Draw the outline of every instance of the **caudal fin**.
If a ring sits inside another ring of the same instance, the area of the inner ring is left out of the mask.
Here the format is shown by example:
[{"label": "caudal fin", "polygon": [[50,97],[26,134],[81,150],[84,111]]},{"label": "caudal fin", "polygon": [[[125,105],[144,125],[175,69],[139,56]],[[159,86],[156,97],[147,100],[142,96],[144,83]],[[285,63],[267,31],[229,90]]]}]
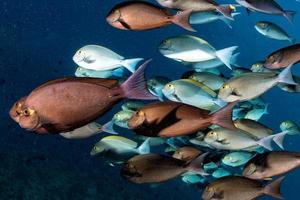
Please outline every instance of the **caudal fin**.
[{"label": "caudal fin", "polygon": [[293,80],[293,76],[291,70],[291,69],[293,65],[292,63],[291,65],[284,69],[278,76],[278,82],[280,83],[284,83],[292,85],[299,85]]},{"label": "caudal fin", "polygon": [[231,47],[217,51],[216,54],[219,59],[229,68],[232,69],[231,65],[231,61],[232,59],[233,53],[238,47],[239,46],[234,46],[232,47]]},{"label": "caudal fin", "polygon": [[275,138],[274,136],[273,140],[281,149],[284,149],[283,145],[284,139],[287,134],[289,134],[290,131],[286,130],[288,131],[284,131],[275,135]]},{"label": "caudal fin", "polygon": [[256,142],[257,144],[258,145],[265,148],[266,149],[270,151],[271,151],[273,150],[272,145],[272,141],[275,136],[276,135],[269,135],[271,136],[267,136],[263,138]]},{"label": "caudal fin", "polygon": [[203,164],[204,160],[209,153],[207,152],[205,153],[204,153],[199,156],[190,162],[191,163],[187,166],[188,170],[189,171],[194,172],[200,175],[205,176],[210,175],[206,173],[203,168]]},{"label": "caudal fin", "polygon": [[283,198],[280,191],[282,181],[283,181],[285,177],[281,177],[276,180],[265,186],[264,191],[263,191],[265,195],[268,195],[279,199],[283,199]]},{"label": "caudal fin", "polygon": [[134,59],[127,59],[122,61],[122,65],[131,72],[134,73],[136,71],[136,67],[139,62],[145,59],[141,58],[136,58]]},{"label": "caudal fin", "polygon": [[217,11],[218,11],[226,17],[232,20],[234,20],[231,14],[235,9],[235,7],[231,5],[220,5],[217,7]]},{"label": "caudal fin", "polygon": [[293,24],[293,20],[294,16],[296,13],[295,11],[285,11],[283,15],[291,24]]},{"label": "caudal fin", "polygon": [[148,60],[140,66],[136,71],[136,72],[131,75],[121,86],[121,89],[123,93],[123,96],[130,99],[137,99],[152,100],[156,100],[157,98],[148,91],[146,81],[144,72],[148,64],[151,60]]},{"label": "caudal fin", "polygon": [[114,125],[113,121],[109,121],[109,122],[103,125],[102,127],[102,131],[108,133],[116,135],[118,135],[118,134],[114,129]]},{"label": "caudal fin", "polygon": [[185,29],[193,32],[196,32],[196,30],[190,25],[189,20],[190,16],[193,11],[191,10],[187,10],[178,12],[175,16],[172,17],[172,21],[173,23],[178,25],[179,26],[180,26]]},{"label": "caudal fin", "polygon": [[237,103],[238,102],[234,102],[230,103],[225,107],[221,109],[212,115],[212,124],[218,125],[220,126],[229,129],[234,130],[238,129],[234,126],[234,124],[232,120],[232,112],[234,107]]},{"label": "caudal fin", "polygon": [[138,153],[141,154],[149,154],[150,152],[150,139],[152,138],[147,138],[139,147],[137,150]]}]

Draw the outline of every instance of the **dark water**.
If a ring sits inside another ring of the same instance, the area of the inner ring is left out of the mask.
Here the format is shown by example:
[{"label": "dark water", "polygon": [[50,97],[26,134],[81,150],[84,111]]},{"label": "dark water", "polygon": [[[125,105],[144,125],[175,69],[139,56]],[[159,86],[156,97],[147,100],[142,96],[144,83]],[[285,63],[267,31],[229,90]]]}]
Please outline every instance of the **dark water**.
[{"label": "dark water", "polygon": [[[1,106],[0,123],[1,129],[0,148],[0,199],[128,199],[146,200],[155,199],[200,199],[200,190],[185,185],[179,179],[154,187],[133,185],[120,178],[118,168],[112,168],[105,164],[101,158],[90,158],[89,153],[91,148],[102,136],[98,136],[84,141],[69,141],[57,136],[38,136],[20,129],[17,125],[8,118],[8,112],[10,107],[16,100],[25,95],[37,86],[46,81],[60,77],[73,75],[76,67],[72,60],[73,55],[77,49],[88,44],[97,44],[105,46],[127,57],[141,57],[154,59],[147,71],[147,76],[164,75],[174,79],[179,78],[185,69],[179,64],[161,56],[157,50],[158,43],[167,37],[188,33],[175,25],[160,29],[142,32],[128,32],[115,29],[109,26],[105,21],[105,16],[114,4],[121,1],[105,0],[87,0],[83,1],[73,0],[62,1],[38,0],[0,0],[0,75]],[[259,14],[247,15],[244,9],[240,9],[243,15],[237,17],[232,30],[221,22],[204,25],[195,26],[198,32],[194,35],[203,38],[219,49],[238,44],[240,53],[239,64],[246,67],[255,62],[262,59],[271,52],[289,44],[285,42],[268,39],[258,34],[253,26],[259,20],[271,20],[282,26],[293,36],[300,41],[300,15],[296,15],[294,26],[289,24],[283,17],[276,17]],[[264,116],[262,122],[279,132],[279,123],[283,120],[290,119],[300,122],[300,96],[296,94],[285,93],[275,88],[263,96],[270,104],[269,115]],[[296,200],[300,186],[300,170],[288,174],[282,188],[284,199]],[[289,137],[285,143],[286,149],[299,151],[300,137]],[[300,4],[294,0],[279,0],[280,4],[286,9],[300,11]],[[102,123],[107,122],[113,113],[100,119]],[[295,66],[292,71],[299,74],[300,70]]]}]

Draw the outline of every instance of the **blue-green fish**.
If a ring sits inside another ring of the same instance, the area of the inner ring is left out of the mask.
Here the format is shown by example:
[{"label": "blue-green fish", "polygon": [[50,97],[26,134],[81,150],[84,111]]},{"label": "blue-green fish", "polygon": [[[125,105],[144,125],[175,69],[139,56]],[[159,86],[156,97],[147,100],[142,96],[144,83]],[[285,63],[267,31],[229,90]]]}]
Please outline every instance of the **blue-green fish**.
[{"label": "blue-green fish", "polygon": [[[204,24],[212,22],[219,20],[223,21],[223,22],[231,28],[232,28],[231,23],[233,20],[228,18],[216,11],[203,11],[199,12],[196,12],[192,13],[189,20],[190,24]],[[232,17],[236,16],[242,13],[231,13]]]},{"label": "blue-green fish", "polygon": [[173,81],[169,83],[164,87],[162,91],[166,98],[172,101],[179,102],[180,102],[197,107],[203,109],[214,111],[224,106],[226,104],[222,101],[221,101],[217,98],[217,94],[211,89],[205,85],[201,83],[187,79],[182,79],[174,81]]},{"label": "blue-green fish", "polygon": [[274,70],[269,69],[265,67],[264,66],[264,61],[261,61],[257,62],[251,65],[250,71],[251,70],[253,72],[274,72]]},{"label": "blue-green fish", "polygon": [[102,130],[105,132],[113,134],[119,134],[115,131],[114,126],[115,125],[116,125],[122,128],[129,129],[128,124],[128,122],[133,115],[134,113],[134,111],[127,110],[123,110],[118,112],[113,116],[113,117],[111,121],[110,121],[104,125],[103,124]]},{"label": "blue-green fish", "polygon": [[182,181],[188,184],[195,184],[200,183],[204,184],[206,182],[206,178],[205,177],[194,174],[187,173],[183,175],[182,176]]},{"label": "blue-green fish", "polygon": [[163,101],[164,96],[162,90],[167,83],[171,82],[171,80],[169,78],[161,76],[156,76],[156,77],[149,79],[147,82],[148,89],[151,93],[159,98],[159,100]]},{"label": "blue-green fish", "polygon": [[254,109],[250,111],[246,114],[245,119],[250,119],[255,121],[259,121],[262,117],[263,115],[268,114],[269,114],[268,111],[268,105],[270,104],[266,104],[265,108]]},{"label": "blue-green fish", "polygon": [[222,163],[228,166],[234,167],[238,167],[246,164],[253,156],[254,155],[248,152],[244,152],[240,151],[241,152],[232,152],[228,154],[225,155],[222,160]]},{"label": "blue-green fish", "polygon": [[220,178],[232,175],[232,173],[227,170],[223,168],[219,168],[213,172],[212,175],[214,178]]},{"label": "blue-green fish", "polygon": [[289,131],[289,134],[292,135],[296,134],[300,134],[300,126],[296,123],[294,121],[288,120],[283,121],[280,125],[281,132],[282,131]]},{"label": "blue-green fish", "polygon": [[236,67],[236,68],[232,70],[231,75],[232,77],[236,77],[246,73],[248,73],[252,71],[246,68],[238,67]]}]

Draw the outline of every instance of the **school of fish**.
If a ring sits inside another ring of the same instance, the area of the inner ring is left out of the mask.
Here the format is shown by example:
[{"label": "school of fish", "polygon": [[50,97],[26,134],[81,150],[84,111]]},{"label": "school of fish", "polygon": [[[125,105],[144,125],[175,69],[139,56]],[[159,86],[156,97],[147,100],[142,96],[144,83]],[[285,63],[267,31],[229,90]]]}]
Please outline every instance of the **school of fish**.
[{"label": "school of fish", "polygon": [[[276,86],[286,92],[295,94],[300,92],[300,78],[292,74],[291,70],[300,60],[300,44],[281,27],[271,21],[258,21],[254,27],[259,33],[269,39],[286,41],[291,43],[267,55],[263,61],[256,62],[249,68],[242,68],[237,65],[238,46],[224,47],[217,49],[207,41],[190,33],[170,37],[166,35],[164,41],[157,41],[157,47],[160,54],[169,59],[181,63],[189,69],[180,79],[173,79],[159,75],[146,79],[145,71],[151,60],[133,56],[127,58],[106,47],[94,43],[81,47],[74,53],[73,60],[76,64],[75,77],[67,77],[49,81],[37,87],[14,103],[9,113],[10,117],[25,130],[41,135],[57,134],[66,139],[75,140],[98,136],[102,138],[91,148],[90,155],[94,157],[102,156],[111,167],[120,166],[120,175],[128,181],[139,184],[155,184],[179,178],[188,185],[200,186],[203,200],[251,200],[266,195],[281,199],[280,187],[286,173],[300,167],[300,152],[284,151],[284,137],[297,137],[300,133],[300,127],[295,121],[287,120],[278,125],[281,131],[277,133],[259,121],[268,111],[269,104],[261,96]],[[274,0],[238,0],[231,4],[219,4],[213,0],[156,0],[158,4],[148,1],[126,1],[117,4],[108,12],[106,20],[109,25],[120,30],[133,31],[151,30],[174,24],[194,33],[198,24],[210,23],[219,20],[225,22],[230,28],[235,16],[241,15],[237,10],[245,8],[248,13],[253,12],[282,16],[292,23],[295,12],[285,10]],[[120,110],[114,114],[111,120],[102,125],[97,120],[121,104]],[[226,76],[220,71],[220,66],[226,66],[232,73]],[[124,130],[131,132],[129,136],[120,134]],[[112,135],[104,135],[105,132]]]}]

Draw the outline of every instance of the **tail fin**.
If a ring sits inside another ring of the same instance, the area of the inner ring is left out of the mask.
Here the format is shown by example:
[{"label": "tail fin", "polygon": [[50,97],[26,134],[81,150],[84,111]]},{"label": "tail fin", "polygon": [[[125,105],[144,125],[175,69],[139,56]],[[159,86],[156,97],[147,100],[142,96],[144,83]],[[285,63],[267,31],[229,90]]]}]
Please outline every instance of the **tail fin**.
[{"label": "tail fin", "polygon": [[232,24],[232,20],[229,19],[225,17],[223,17],[219,19],[222,20],[228,27],[232,29],[232,25],[230,24]]},{"label": "tail fin", "polygon": [[263,113],[264,114],[269,114],[268,110],[269,104],[268,102],[265,106]]},{"label": "tail fin", "polygon": [[113,121],[109,121],[109,122],[102,126],[102,131],[108,133],[116,135],[117,135],[119,134],[115,131],[113,125],[114,127],[114,125]]},{"label": "tail fin", "polygon": [[137,64],[141,61],[145,59],[142,58],[137,58],[133,59],[127,59],[122,61],[122,65],[126,68],[131,72],[134,73],[136,69]]},{"label": "tail fin", "polygon": [[190,25],[189,20],[190,16],[193,11],[191,10],[184,10],[186,11],[179,12],[174,16],[172,17],[172,21],[173,23],[178,25],[179,26],[180,26],[185,29],[193,32],[196,32],[196,30]]},{"label": "tail fin", "polygon": [[148,60],[140,66],[138,70],[129,77],[127,81],[126,81],[121,85],[121,89],[123,93],[123,96],[128,98],[131,99],[135,99],[154,100],[158,98],[154,96],[148,91],[146,82],[144,74],[145,68],[146,70],[147,64],[152,60]]},{"label": "tail fin", "polygon": [[219,125],[219,126],[233,130],[234,130],[238,129],[234,126],[234,124],[232,120],[232,112],[234,107],[237,103],[238,102],[234,102],[230,103],[225,107],[221,109],[212,115],[212,124]]},{"label": "tail fin", "polygon": [[210,175],[206,173],[203,168],[203,164],[204,160],[209,153],[207,152],[205,153],[204,153],[199,156],[190,162],[191,163],[187,166],[188,170],[196,173],[200,175],[205,176]]},{"label": "tail fin", "polygon": [[296,13],[295,11],[285,11],[283,15],[291,24],[293,24],[293,20],[294,16]]},{"label": "tail fin", "polygon": [[217,7],[217,11],[218,11],[226,17],[232,20],[234,20],[231,14],[235,9],[235,7],[231,5],[220,5]]},{"label": "tail fin", "polygon": [[276,135],[269,135],[271,136],[267,136],[263,138],[258,141],[257,142],[258,145],[263,147],[268,150],[271,151],[273,150],[272,145],[271,143],[273,139],[275,136]]},{"label": "tail fin", "polygon": [[263,191],[265,195],[268,195],[279,199],[283,199],[283,198],[280,192],[281,184],[285,177],[281,177],[276,180],[265,186],[264,191]]},{"label": "tail fin", "polygon": [[239,46],[235,46],[231,47],[217,51],[216,54],[219,59],[229,68],[232,69],[230,64],[232,59],[233,53],[238,47]]},{"label": "tail fin", "polygon": [[278,82],[280,83],[284,83],[292,85],[299,85],[293,80],[293,76],[291,72],[291,68],[293,65],[292,63],[291,65],[284,69],[278,76]]},{"label": "tail fin", "polygon": [[147,138],[139,147],[137,150],[138,153],[141,154],[149,154],[150,152],[150,139],[152,138]]},{"label": "tail fin", "polygon": [[288,131],[284,131],[275,135],[275,138],[274,136],[273,140],[281,149],[284,149],[283,144],[285,136],[291,131],[286,130]]}]

